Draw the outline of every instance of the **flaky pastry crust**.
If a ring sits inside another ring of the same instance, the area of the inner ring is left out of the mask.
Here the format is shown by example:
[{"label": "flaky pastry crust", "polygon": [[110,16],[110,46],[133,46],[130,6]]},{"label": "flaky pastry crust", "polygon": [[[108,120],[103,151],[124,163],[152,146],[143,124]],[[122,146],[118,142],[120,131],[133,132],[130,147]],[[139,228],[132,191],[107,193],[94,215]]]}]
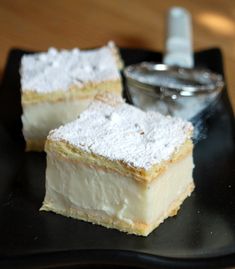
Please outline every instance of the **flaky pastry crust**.
[{"label": "flaky pastry crust", "polygon": [[138,168],[129,165],[122,161],[113,161],[106,158],[102,156],[97,155],[82,150],[70,144],[66,141],[61,140],[59,141],[50,140],[50,138],[48,138],[45,145],[45,152],[55,154],[60,157],[72,162],[81,162],[96,166],[97,167],[109,169],[126,176],[133,178],[133,179],[146,184],[152,181],[164,172],[166,171],[170,164],[174,163],[182,159],[189,154],[192,154],[193,146],[191,139],[186,140],[184,144],[180,146],[180,148],[173,153],[170,159],[159,164],[153,165],[150,169],[146,170],[143,168]]}]

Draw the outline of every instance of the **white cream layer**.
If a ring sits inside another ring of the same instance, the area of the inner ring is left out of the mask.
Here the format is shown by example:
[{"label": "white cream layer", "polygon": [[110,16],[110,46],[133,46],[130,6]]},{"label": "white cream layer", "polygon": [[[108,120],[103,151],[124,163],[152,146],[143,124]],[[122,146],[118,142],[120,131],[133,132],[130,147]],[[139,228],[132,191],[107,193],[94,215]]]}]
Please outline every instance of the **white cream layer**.
[{"label": "white cream layer", "polygon": [[91,101],[90,97],[89,99],[84,99],[73,101],[66,101],[55,103],[43,102],[35,104],[31,104],[23,105],[23,113],[22,118],[23,128],[23,132],[25,139],[40,140],[42,139],[45,140],[50,130],[54,129],[77,118],[82,111],[87,108]]},{"label": "white cream layer", "polygon": [[176,201],[192,181],[192,173],[193,165],[192,156],[189,156],[182,160],[170,165],[169,169],[156,180],[152,182],[148,185],[144,185],[132,179],[110,171],[106,171],[92,167],[87,166],[81,163],[73,163],[59,159],[49,153],[47,157],[46,184],[46,194],[44,202],[45,209],[57,212],[64,212],[64,215],[70,216],[70,210],[76,208],[81,209],[102,211],[112,217],[115,217],[130,224],[134,221],[150,224],[156,222],[156,220],[168,217],[166,213],[171,204]]}]

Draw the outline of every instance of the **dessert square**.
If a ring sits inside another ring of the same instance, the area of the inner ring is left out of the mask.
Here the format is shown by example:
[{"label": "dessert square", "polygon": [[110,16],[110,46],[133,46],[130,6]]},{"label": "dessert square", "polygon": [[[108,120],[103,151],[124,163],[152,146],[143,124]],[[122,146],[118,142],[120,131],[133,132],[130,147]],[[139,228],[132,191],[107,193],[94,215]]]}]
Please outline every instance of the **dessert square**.
[{"label": "dessert square", "polygon": [[63,50],[59,51],[54,48],[50,48],[47,52],[25,55],[22,57],[20,70],[21,78],[22,105],[23,111],[22,117],[23,129],[23,134],[26,141],[26,150],[44,150],[44,144],[49,131],[75,119],[90,103],[96,94],[107,90],[115,94],[121,95],[122,88],[119,70],[122,66],[122,62],[117,49],[113,42],[109,42],[106,46],[97,49],[89,50],[80,50],[76,48],[71,50]]},{"label": "dessert square", "polygon": [[191,139],[193,128],[191,123],[154,112],[146,112],[127,104],[120,98],[109,95],[98,95],[88,108],[76,120],[50,132],[45,147],[47,154],[46,185],[46,195],[41,209],[90,222],[129,233],[146,236],[168,217],[176,215],[183,201],[190,195],[194,188],[192,172],[194,166],[192,156],[193,144]]}]

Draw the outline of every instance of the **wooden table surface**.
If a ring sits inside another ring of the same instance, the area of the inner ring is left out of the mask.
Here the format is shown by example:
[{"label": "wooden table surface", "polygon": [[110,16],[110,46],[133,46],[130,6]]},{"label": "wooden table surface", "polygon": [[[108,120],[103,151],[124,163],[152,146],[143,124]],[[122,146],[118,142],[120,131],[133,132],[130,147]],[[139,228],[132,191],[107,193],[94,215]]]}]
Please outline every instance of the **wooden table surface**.
[{"label": "wooden table surface", "polygon": [[0,74],[2,74],[6,60],[8,52],[12,47],[17,47],[38,50],[46,50],[49,46],[54,46],[58,48],[71,48],[77,46],[83,48],[98,46],[103,44],[109,40],[114,40],[119,46],[128,47],[139,47],[162,51],[164,48],[164,38],[165,16],[168,8],[176,4],[185,7],[192,13],[194,30],[194,44],[195,50],[213,47],[218,47],[222,48],[224,54],[226,75],[229,90],[229,94],[235,111],[235,77],[234,73],[235,61],[235,5],[233,0],[199,0],[195,1],[187,0],[181,0],[177,1],[169,0],[120,0],[116,1],[112,0],[49,0],[45,1],[21,0],[0,0]]}]

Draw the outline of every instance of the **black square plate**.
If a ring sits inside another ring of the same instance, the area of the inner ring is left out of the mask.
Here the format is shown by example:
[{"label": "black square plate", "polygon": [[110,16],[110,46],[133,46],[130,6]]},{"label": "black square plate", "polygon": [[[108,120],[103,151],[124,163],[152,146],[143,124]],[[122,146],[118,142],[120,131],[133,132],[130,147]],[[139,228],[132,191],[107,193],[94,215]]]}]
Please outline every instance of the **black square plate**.
[{"label": "black square plate", "polygon": [[[185,268],[196,267],[212,268],[228,265],[235,265],[235,133],[234,116],[228,98],[226,89],[223,90],[222,96],[215,108],[212,116],[206,120],[207,138],[196,144],[194,154],[196,167],[194,173],[196,188],[191,197],[187,199],[176,217],[167,219],[163,224],[146,238],[127,234],[47,212],[38,212],[43,200],[45,189],[45,153],[25,153],[21,127],[20,85],[18,72],[20,59],[25,51],[15,49],[10,52],[0,90],[0,237],[0,268],[32,268],[68,268],[76,266],[103,265],[129,266],[154,268],[159,267]],[[222,56],[219,49],[210,49],[195,54],[196,65],[205,67],[219,73],[223,74]],[[161,62],[162,58],[160,53],[137,49],[121,49],[121,53],[126,64],[136,63],[144,60]]]}]

